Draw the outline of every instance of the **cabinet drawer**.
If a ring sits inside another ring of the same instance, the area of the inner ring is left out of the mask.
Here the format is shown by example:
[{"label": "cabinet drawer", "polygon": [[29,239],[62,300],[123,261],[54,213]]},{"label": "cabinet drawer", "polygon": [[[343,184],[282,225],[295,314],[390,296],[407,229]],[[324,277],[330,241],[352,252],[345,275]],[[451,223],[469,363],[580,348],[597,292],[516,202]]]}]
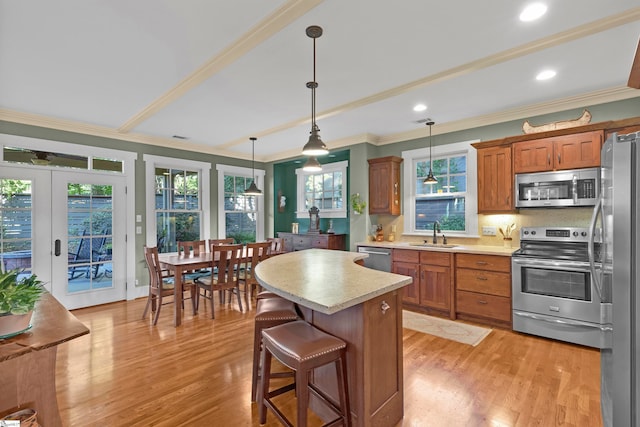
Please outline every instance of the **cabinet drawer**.
[{"label": "cabinet drawer", "polygon": [[420,263],[423,264],[435,265],[444,266],[450,266],[451,262],[451,254],[446,252],[426,251],[420,251]]},{"label": "cabinet drawer", "polygon": [[328,246],[328,237],[326,236],[319,235],[317,236],[312,236],[310,239],[310,246],[313,248],[327,248]]},{"label": "cabinet drawer", "polygon": [[456,254],[456,267],[463,268],[480,269],[484,270],[505,272],[510,274],[511,268],[511,257],[507,256],[491,255],[465,254]]},{"label": "cabinet drawer", "polygon": [[458,290],[462,290],[488,294],[505,297],[511,297],[511,275],[506,273],[468,269],[456,268],[456,284]]},{"label": "cabinet drawer", "polygon": [[305,236],[294,236],[292,239],[293,250],[296,251],[307,249],[311,248],[310,243],[310,239]]},{"label": "cabinet drawer", "polygon": [[414,250],[393,249],[393,261],[395,262],[420,263],[420,251]]},{"label": "cabinet drawer", "polygon": [[481,294],[473,292],[463,291],[458,290],[456,295],[457,311],[463,313],[509,322],[511,321],[511,302],[510,298]]}]

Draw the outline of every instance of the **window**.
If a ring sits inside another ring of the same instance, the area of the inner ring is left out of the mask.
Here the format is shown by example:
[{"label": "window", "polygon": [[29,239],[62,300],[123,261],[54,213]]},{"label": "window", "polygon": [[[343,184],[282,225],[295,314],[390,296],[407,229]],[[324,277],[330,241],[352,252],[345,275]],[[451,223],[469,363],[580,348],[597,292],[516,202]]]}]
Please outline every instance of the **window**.
[{"label": "window", "polygon": [[308,212],[311,207],[315,206],[320,209],[320,216],[324,218],[347,218],[346,187],[347,169],[348,161],[343,161],[322,165],[322,171],[316,173],[310,172],[306,172],[301,168],[296,170],[297,180],[297,218],[309,218]]},{"label": "window", "polygon": [[209,188],[208,190],[210,164],[176,159],[145,155],[147,179],[147,244],[157,246],[160,252],[177,252],[177,242],[184,240],[196,240],[206,238],[209,234]]},{"label": "window", "polygon": [[[244,195],[244,190],[253,182],[252,169],[223,165],[218,165],[219,228],[218,233],[219,238],[233,237],[237,243],[244,243],[264,240],[264,196],[252,196]],[[264,191],[263,179],[265,172],[261,170],[255,170],[256,185]]]},{"label": "window", "polygon": [[424,184],[423,181],[429,170],[429,153],[428,148],[406,151],[401,154],[405,161],[404,176],[405,187],[404,200],[405,221],[404,234],[424,235],[432,234],[435,221],[439,222],[441,230],[452,236],[463,237],[477,237],[476,162],[476,152],[470,144],[475,141],[464,142],[433,147],[432,151],[433,163],[432,169],[438,184]]}]

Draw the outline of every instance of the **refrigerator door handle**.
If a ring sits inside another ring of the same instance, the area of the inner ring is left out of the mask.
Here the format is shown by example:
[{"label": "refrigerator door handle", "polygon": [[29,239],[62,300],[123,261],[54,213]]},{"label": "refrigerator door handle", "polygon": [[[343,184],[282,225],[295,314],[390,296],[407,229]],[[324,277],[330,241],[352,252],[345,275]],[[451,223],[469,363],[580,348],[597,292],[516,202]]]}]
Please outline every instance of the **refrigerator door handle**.
[{"label": "refrigerator door handle", "polygon": [[[600,197],[595,205],[589,227],[589,232],[588,253],[589,265],[594,285],[600,299],[602,302],[602,286],[601,279],[596,269],[594,251],[595,241],[596,224],[598,216],[602,213],[602,197]],[[602,232],[604,235],[604,221],[602,221],[602,225],[603,229]]]}]

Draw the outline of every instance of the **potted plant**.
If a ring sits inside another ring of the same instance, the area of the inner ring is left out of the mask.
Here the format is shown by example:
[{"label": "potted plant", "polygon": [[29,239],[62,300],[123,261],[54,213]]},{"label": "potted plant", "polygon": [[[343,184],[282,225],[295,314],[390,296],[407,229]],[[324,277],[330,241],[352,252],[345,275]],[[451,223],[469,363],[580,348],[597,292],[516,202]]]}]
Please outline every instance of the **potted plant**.
[{"label": "potted plant", "polygon": [[362,199],[359,193],[356,193],[351,195],[350,199],[352,208],[355,214],[362,214],[366,206],[366,201],[362,200]]},{"label": "potted plant", "polygon": [[16,335],[25,331],[29,328],[32,314],[35,305],[44,291],[42,283],[34,274],[20,278],[21,269],[16,269],[5,272],[0,272],[0,336],[9,336]]}]

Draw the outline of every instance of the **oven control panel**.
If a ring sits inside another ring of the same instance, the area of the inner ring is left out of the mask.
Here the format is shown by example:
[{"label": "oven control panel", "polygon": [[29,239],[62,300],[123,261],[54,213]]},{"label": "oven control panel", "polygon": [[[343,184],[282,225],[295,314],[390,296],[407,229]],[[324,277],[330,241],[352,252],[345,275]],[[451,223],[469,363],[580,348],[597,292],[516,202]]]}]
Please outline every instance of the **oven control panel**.
[{"label": "oven control panel", "polygon": [[[527,240],[550,241],[571,242],[589,242],[590,236],[589,228],[569,227],[522,227],[520,231],[520,240]],[[596,229],[594,241],[599,242],[600,240],[600,231]]]}]

